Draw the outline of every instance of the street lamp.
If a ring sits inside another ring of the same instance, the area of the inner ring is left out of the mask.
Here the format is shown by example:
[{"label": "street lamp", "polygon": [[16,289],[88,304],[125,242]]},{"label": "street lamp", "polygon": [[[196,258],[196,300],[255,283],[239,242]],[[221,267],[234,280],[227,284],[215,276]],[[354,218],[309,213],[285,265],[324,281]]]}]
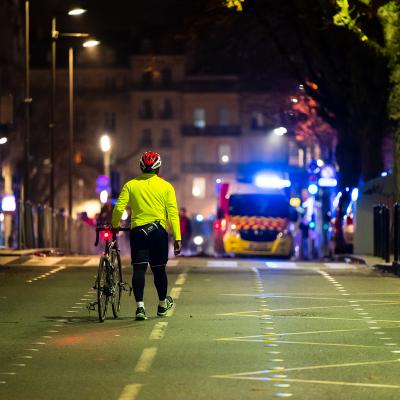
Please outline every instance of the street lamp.
[{"label": "street lamp", "polygon": [[110,178],[110,163],[111,145],[111,141],[109,135],[105,134],[101,136],[100,141],[100,146],[103,153],[103,155],[104,175]]},{"label": "street lamp", "polygon": [[83,43],[83,47],[88,48],[97,46],[101,43],[97,40],[91,39],[92,40],[88,40]]},{"label": "street lamp", "polygon": [[[89,33],[62,33],[56,30],[56,18],[53,16],[51,29],[52,47],[52,60],[51,77],[52,75],[51,108],[50,135],[50,157],[51,161],[50,186],[50,207],[54,210],[55,181],[54,176],[54,147],[55,109],[56,81],[56,41],[60,36],[78,38],[85,38],[89,37]],[[73,153],[74,131],[74,70],[73,66],[74,62],[74,55],[73,48],[69,46],[68,55],[69,97],[69,139],[68,152],[69,156],[68,171],[68,214],[69,218],[68,223],[68,249],[71,250],[71,244],[72,240],[71,231],[72,215],[73,197],[72,174],[73,176]],[[87,10],[79,9],[74,9],[67,14],[72,15],[82,15]],[[53,220],[52,221],[52,239],[54,231]]]},{"label": "street lamp", "polygon": [[[56,18],[53,16],[51,27],[51,38],[52,42],[51,49],[51,93],[50,116],[49,131],[50,129],[50,206],[54,211],[55,205],[55,154],[54,147],[56,119],[55,115],[56,103],[56,48],[57,40],[60,36],[73,37],[87,37],[90,35],[86,33],[60,33],[57,29]],[[86,10],[80,8],[76,8],[69,11],[68,14],[74,16],[82,15]],[[71,56],[71,52],[69,52],[69,59]]]},{"label": "street lamp", "polygon": [[81,15],[85,13],[86,13],[87,10],[80,8],[73,8],[75,9],[71,9],[68,13],[68,15],[72,16],[76,16]]}]

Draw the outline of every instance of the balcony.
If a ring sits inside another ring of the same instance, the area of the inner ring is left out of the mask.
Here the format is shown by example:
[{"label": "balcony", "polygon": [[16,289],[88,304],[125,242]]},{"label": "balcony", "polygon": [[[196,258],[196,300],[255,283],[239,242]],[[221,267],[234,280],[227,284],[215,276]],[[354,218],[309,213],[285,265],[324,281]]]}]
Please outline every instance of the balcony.
[{"label": "balcony", "polygon": [[194,126],[190,125],[185,125],[181,127],[183,137],[184,136],[213,136],[211,137],[218,136],[240,136],[241,132],[240,126],[236,125],[228,126],[222,126],[214,125],[206,126],[203,128],[198,128]]},{"label": "balcony", "polygon": [[226,164],[210,163],[199,162],[197,163],[182,163],[182,172],[185,173],[236,173],[239,164],[233,163]]}]

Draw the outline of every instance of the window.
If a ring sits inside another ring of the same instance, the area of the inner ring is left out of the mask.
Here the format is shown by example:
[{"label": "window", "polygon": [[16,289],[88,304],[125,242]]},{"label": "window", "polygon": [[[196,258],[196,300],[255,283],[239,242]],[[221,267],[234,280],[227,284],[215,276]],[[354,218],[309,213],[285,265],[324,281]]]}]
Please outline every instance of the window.
[{"label": "window", "polygon": [[172,73],[170,68],[164,68],[161,72],[161,82],[163,86],[167,86],[171,85],[172,81]]},{"label": "window", "polygon": [[205,153],[205,148],[204,144],[194,144],[192,148],[192,159],[193,163],[204,163]]},{"label": "window", "polygon": [[222,164],[228,164],[231,160],[231,149],[230,145],[224,144],[223,144],[219,146],[218,150],[218,154],[219,162]]},{"label": "window", "polygon": [[172,103],[170,99],[165,99],[163,103],[163,106],[161,111],[160,116],[162,119],[172,119],[173,117],[173,110]]},{"label": "window", "polygon": [[172,147],[172,142],[171,133],[170,129],[163,129],[162,132],[162,134],[160,142],[160,147]]},{"label": "window", "polygon": [[152,119],[153,117],[153,111],[152,102],[150,99],[146,99],[142,101],[141,109],[139,114],[142,119]]},{"label": "window", "polygon": [[151,71],[144,71],[142,75],[142,85],[144,88],[148,88],[152,86],[153,80],[153,76]]},{"label": "window", "polygon": [[147,128],[142,130],[142,137],[140,141],[140,145],[143,147],[153,146],[152,145],[153,141],[152,138],[152,134],[151,129],[150,129]]},{"label": "window", "polygon": [[197,178],[193,178],[192,191],[192,195],[197,198],[201,199],[205,198],[206,192],[206,181],[204,177],[195,177]]},{"label": "window", "polygon": [[116,127],[116,116],[115,112],[105,112],[105,121],[104,126],[105,124],[105,129],[111,131],[115,131]]},{"label": "window", "polygon": [[229,126],[229,110],[227,107],[223,107],[225,108],[220,109],[219,114],[219,125],[224,127]]},{"label": "window", "polygon": [[111,91],[115,91],[116,87],[116,82],[115,77],[106,77],[105,80],[105,91],[107,92]]},{"label": "window", "polygon": [[199,108],[194,110],[194,126],[197,128],[201,129],[205,128],[206,124],[205,114],[205,110],[203,108]]},{"label": "window", "polygon": [[256,111],[252,113],[251,122],[251,129],[258,129],[264,127],[265,123],[264,122],[264,117],[263,113],[259,111]]}]

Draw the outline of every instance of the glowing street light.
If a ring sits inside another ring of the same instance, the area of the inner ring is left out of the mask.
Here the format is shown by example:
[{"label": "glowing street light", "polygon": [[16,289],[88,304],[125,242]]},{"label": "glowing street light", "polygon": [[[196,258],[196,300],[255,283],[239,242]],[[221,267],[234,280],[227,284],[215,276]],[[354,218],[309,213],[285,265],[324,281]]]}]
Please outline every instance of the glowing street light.
[{"label": "glowing street light", "polygon": [[287,129],[284,127],[278,127],[273,130],[273,133],[278,136],[282,136],[286,134],[287,133]]},{"label": "glowing street light", "polygon": [[7,143],[8,140],[7,137],[1,137],[0,140],[0,145]]},{"label": "glowing street light", "polygon": [[72,16],[76,16],[81,15],[85,13],[86,13],[87,10],[82,8],[73,8],[75,9],[71,9],[68,13],[68,15]]},{"label": "glowing street light", "polygon": [[100,43],[100,41],[93,39],[89,39],[91,40],[88,40],[83,43],[83,47],[88,48],[95,47],[99,45]]},{"label": "glowing street light", "polygon": [[110,178],[110,162],[111,144],[111,140],[109,135],[105,134],[101,136],[100,141],[100,146],[103,153],[104,174],[105,175],[109,178]]},{"label": "glowing street light", "polygon": [[111,148],[111,141],[109,135],[105,134],[101,136],[100,141],[100,146],[102,151],[105,152],[109,152]]}]

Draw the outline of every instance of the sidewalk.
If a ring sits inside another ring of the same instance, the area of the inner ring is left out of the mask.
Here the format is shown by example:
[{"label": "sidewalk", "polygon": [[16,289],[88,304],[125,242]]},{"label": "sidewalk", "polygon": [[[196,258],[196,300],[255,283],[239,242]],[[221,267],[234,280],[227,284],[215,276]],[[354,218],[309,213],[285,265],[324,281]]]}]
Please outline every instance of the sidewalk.
[{"label": "sidewalk", "polygon": [[37,253],[44,253],[42,254],[49,253],[57,253],[57,249],[53,248],[34,248],[32,249],[0,249],[0,257],[5,256],[26,256],[33,255]]},{"label": "sidewalk", "polygon": [[390,272],[395,274],[399,273],[399,269],[393,266],[393,263],[394,259],[392,255],[390,261],[391,262],[387,262],[383,259],[382,258],[369,255],[353,255],[355,254],[348,256],[351,258],[360,261],[364,263],[369,267],[374,268],[381,270],[385,272]]}]

